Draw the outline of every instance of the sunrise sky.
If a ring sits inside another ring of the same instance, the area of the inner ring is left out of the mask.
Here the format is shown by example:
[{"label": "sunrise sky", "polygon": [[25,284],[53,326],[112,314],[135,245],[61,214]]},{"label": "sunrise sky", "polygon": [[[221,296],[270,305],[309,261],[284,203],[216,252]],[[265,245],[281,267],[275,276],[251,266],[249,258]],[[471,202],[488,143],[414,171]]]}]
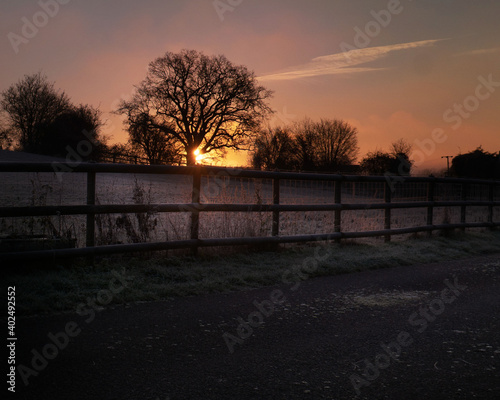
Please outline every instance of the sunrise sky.
[{"label": "sunrise sky", "polygon": [[[441,157],[470,151],[481,145],[488,151],[500,151],[500,2],[496,0],[393,0],[387,1],[365,0],[154,0],[133,1],[104,0],[17,0],[0,3],[0,90],[4,90],[23,76],[41,71],[69,95],[74,103],[86,103],[99,107],[108,121],[103,133],[112,136],[112,142],[124,142],[127,138],[119,117],[110,114],[121,98],[126,98],[145,76],[148,63],[168,51],[176,52],[184,48],[200,50],[208,54],[224,54],[232,62],[245,65],[255,72],[262,84],[275,92],[271,105],[276,111],[273,123],[288,123],[304,117],[345,119],[359,129],[360,156],[376,149],[387,149],[392,141],[402,137],[414,144],[414,157],[420,169],[447,166]],[[247,153],[229,156],[228,163],[239,166],[246,163]]]}]

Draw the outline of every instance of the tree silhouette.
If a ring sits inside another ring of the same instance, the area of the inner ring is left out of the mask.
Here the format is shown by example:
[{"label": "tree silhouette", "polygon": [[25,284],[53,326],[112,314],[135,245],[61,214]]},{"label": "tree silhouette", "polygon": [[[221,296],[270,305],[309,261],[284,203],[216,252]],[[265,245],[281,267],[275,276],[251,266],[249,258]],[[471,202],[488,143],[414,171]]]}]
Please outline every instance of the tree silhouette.
[{"label": "tree silhouette", "polygon": [[172,136],[167,134],[162,130],[152,124],[149,123],[149,115],[143,114],[128,121],[129,129],[129,142],[138,153],[143,153],[151,165],[158,164],[180,164],[182,159],[181,150],[181,146],[176,142]]},{"label": "tree silhouette", "polygon": [[138,86],[131,101],[122,101],[116,113],[127,115],[126,124],[130,127],[139,121],[149,127],[144,133],[162,133],[173,140],[183,148],[187,165],[196,164],[195,150],[201,153],[222,152],[229,148],[237,149],[246,148],[263,118],[272,111],[265,101],[271,96],[271,92],[258,85],[254,74],[245,67],[233,65],[225,56],[208,56],[193,50],[184,50],[177,54],[170,52],[150,63],[146,78]]},{"label": "tree silhouette", "polygon": [[490,153],[483,150],[481,146],[473,151],[468,153],[459,155],[453,158],[452,165],[450,170],[452,175],[460,177],[492,179],[500,179],[500,152],[496,153]]},{"label": "tree silhouette", "polygon": [[349,165],[355,162],[358,151],[359,151],[357,139],[357,129],[345,121],[337,119],[321,119],[317,123],[307,118],[295,124],[294,129],[296,138],[299,149],[298,153],[300,161],[300,168],[304,170],[317,170],[333,172],[342,166]]},{"label": "tree silhouette", "polygon": [[55,117],[55,119],[49,123],[40,127],[40,142],[37,153],[43,154],[64,157],[75,151],[82,160],[87,160],[100,161],[103,155],[106,151],[106,140],[98,134],[102,125],[101,118],[101,114],[99,110],[88,105],[81,105],[76,107],[72,106]]},{"label": "tree silhouette", "polygon": [[62,113],[70,109],[71,105],[69,99],[64,92],[61,93],[54,88],[54,84],[47,81],[47,78],[40,73],[32,75],[26,75],[24,78],[1,93],[0,107],[6,113],[6,117],[9,127],[9,131],[12,136],[10,140],[17,140],[20,150],[38,153],[40,150],[43,134],[42,129],[51,123]]},{"label": "tree silhouette", "polygon": [[398,159],[388,153],[378,150],[376,151],[367,153],[367,154],[362,160],[360,164],[363,171],[369,174],[374,175],[383,175],[386,173],[397,173]]},{"label": "tree silhouette", "polygon": [[410,158],[410,154],[413,146],[403,139],[399,139],[391,144],[391,148],[390,152],[384,152],[380,150],[367,153],[360,163],[361,169],[366,173],[373,175],[379,175],[390,174],[404,176],[408,176],[410,175],[413,162]]},{"label": "tree silhouette", "polygon": [[411,151],[413,146],[406,140],[402,138],[400,138],[391,144],[391,150],[390,154],[396,157],[401,156],[403,156],[410,160]]},{"label": "tree silhouette", "polygon": [[335,119],[323,119],[313,125],[316,132],[316,145],[318,156],[320,169],[329,171],[333,171],[343,165],[347,165],[352,164],[355,160],[359,149],[357,141],[357,129],[344,121]]},{"label": "tree silhouette", "polygon": [[254,152],[252,158],[252,165],[257,168],[270,169],[298,169],[308,171],[326,171],[331,172],[338,171],[340,167],[354,163],[358,152],[357,139],[357,129],[344,121],[336,119],[322,119],[318,123],[307,118],[290,126],[284,127],[268,128],[260,132],[259,136],[255,139]]},{"label": "tree silhouette", "polygon": [[281,169],[282,170],[291,170],[296,168],[297,164],[297,153],[298,149],[297,144],[289,129],[280,127],[268,128],[261,131],[255,140],[254,149],[251,162],[254,168],[269,170]]},{"label": "tree silhouette", "polygon": [[295,125],[296,132],[295,139],[297,144],[297,148],[298,168],[304,171],[314,171],[317,167],[317,155],[315,147],[315,134],[311,124],[306,120]]}]

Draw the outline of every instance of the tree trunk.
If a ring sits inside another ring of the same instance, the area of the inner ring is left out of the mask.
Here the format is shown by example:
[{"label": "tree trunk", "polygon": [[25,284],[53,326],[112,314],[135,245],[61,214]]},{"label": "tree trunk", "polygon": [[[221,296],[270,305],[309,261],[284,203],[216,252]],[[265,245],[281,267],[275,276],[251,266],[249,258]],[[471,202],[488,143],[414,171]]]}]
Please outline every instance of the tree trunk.
[{"label": "tree trunk", "polygon": [[187,149],[186,154],[186,160],[187,166],[191,166],[196,165],[196,156],[194,153],[195,149]]}]

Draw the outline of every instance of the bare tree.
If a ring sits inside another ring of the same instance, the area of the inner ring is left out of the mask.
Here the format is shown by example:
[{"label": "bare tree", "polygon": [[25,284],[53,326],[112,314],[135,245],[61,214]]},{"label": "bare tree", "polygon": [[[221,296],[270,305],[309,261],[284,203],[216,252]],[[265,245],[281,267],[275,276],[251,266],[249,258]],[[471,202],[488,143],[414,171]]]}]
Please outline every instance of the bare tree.
[{"label": "bare tree", "polygon": [[309,119],[307,118],[295,124],[293,128],[294,129],[297,146],[297,156],[299,169],[306,171],[313,171],[317,169],[318,157],[316,146],[316,133],[314,123]]},{"label": "bare tree", "polygon": [[318,122],[311,121],[310,119],[306,119],[295,125],[295,131],[300,150],[301,163],[303,169],[315,169],[332,171],[343,165],[348,165],[354,163],[358,153],[357,128],[342,120],[334,119],[322,119]]},{"label": "bare tree", "polygon": [[276,169],[287,170],[295,169],[297,165],[297,152],[298,148],[295,140],[289,129],[280,127],[272,128],[269,127],[261,131],[255,140],[254,149],[252,157],[252,166],[259,169],[274,170]]},{"label": "bare tree", "polygon": [[38,152],[42,139],[42,129],[54,121],[56,117],[66,110],[70,109],[70,103],[69,99],[64,92],[61,93],[54,88],[54,84],[47,81],[47,78],[40,73],[32,75],[26,75],[24,78],[1,93],[1,99],[0,103],[1,109],[5,112],[11,134],[16,136],[10,139],[18,141],[20,149],[27,151]]},{"label": "bare tree", "polygon": [[207,56],[200,52],[189,50],[184,50],[177,54],[170,52],[150,63],[148,73],[145,80],[139,84],[131,101],[123,101],[116,113],[127,115],[128,126],[138,120],[145,121],[148,126],[174,139],[184,150],[187,165],[196,164],[195,152],[204,153],[223,151],[229,148],[236,149],[246,148],[263,118],[272,111],[265,101],[271,96],[271,92],[258,85],[254,74],[244,66],[235,66],[223,56]]},{"label": "bare tree", "polygon": [[346,122],[341,120],[323,119],[314,125],[317,131],[317,148],[320,165],[323,169],[329,170],[333,170],[343,165],[350,165],[355,161],[358,152],[357,129]]},{"label": "bare tree", "polygon": [[389,174],[403,176],[408,176],[410,175],[413,162],[410,158],[412,147],[412,145],[404,139],[401,138],[392,143],[389,153],[378,150],[367,153],[361,162],[361,168],[366,173],[374,175],[380,175]]},{"label": "bare tree", "polygon": [[390,154],[397,160],[397,174],[400,175],[409,176],[411,173],[411,169],[414,163],[410,158],[413,146],[406,139],[400,138],[391,144],[391,150]]},{"label": "bare tree", "polygon": [[406,140],[402,138],[400,138],[392,143],[391,146],[391,155],[392,155],[396,157],[399,155],[404,155],[409,158],[413,147],[411,143],[410,143]]}]

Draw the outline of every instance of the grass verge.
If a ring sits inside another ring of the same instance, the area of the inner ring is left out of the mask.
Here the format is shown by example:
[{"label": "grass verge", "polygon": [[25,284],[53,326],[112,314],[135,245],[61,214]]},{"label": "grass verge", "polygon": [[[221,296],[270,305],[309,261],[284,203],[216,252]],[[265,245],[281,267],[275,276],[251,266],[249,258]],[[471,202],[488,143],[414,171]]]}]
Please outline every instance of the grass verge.
[{"label": "grass verge", "polygon": [[[332,243],[314,243],[307,246],[284,249],[278,252],[249,252],[220,256],[159,258],[147,260],[134,258],[117,260],[105,260],[93,267],[79,265],[7,273],[7,285],[16,286],[16,313],[23,315],[50,313],[65,311],[75,311],[80,304],[96,298],[103,304],[120,304],[141,301],[151,301],[169,299],[176,297],[244,290],[283,283],[283,276],[287,271],[300,270],[310,278],[374,269],[450,260],[500,252],[500,232],[483,232],[479,233],[456,233],[449,236],[439,236],[373,245],[348,242],[340,245]],[[126,281],[126,288],[109,296],[110,289],[118,284],[117,273]],[[317,267],[308,270],[311,260],[317,260]]]}]

